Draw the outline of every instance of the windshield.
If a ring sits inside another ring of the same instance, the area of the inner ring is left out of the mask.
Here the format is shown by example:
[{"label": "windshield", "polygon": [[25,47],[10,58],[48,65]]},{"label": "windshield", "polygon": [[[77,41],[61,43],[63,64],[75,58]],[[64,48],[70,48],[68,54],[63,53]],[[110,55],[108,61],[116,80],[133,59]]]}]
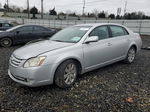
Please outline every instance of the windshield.
[{"label": "windshield", "polygon": [[5,31],[12,31],[20,27],[20,25],[16,26],[15,26]]},{"label": "windshield", "polygon": [[87,32],[90,28],[92,26],[73,26],[75,27],[70,27],[60,31],[61,32],[56,33],[52,38],[49,39],[53,41],[64,42],[75,43],[79,42],[82,38]]}]

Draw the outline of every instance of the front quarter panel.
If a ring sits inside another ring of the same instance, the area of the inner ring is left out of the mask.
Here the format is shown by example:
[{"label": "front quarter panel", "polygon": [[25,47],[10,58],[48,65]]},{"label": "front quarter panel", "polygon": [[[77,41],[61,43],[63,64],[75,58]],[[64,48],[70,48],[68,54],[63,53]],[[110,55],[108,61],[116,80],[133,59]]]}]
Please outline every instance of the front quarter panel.
[{"label": "front quarter panel", "polygon": [[[83,56],[82,45],[80,44],[75,44],[75,45],[67,47],[68,48],[63,48],[53,51],[48,52],[41,55],[42,56],[47,56],[46,61],[45,59],[44,65],[50,65],[52,67],[51,70],[51,77],[54,77],[55,72],[59,65],[66,60],[70,59],[74,59],[78,60],[81,64],[81,67],[84,68],[83,61]],[[82,70],[81,72],[83,72]]]}]

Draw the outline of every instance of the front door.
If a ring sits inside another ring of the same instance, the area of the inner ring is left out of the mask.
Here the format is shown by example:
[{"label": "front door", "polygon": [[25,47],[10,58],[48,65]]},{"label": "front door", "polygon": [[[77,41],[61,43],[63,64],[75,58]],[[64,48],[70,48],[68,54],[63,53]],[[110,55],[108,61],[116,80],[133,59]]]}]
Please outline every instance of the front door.
[{"label": "front door", "polygon": [[90,38],[92,36],[97,36],[99,37],[99,41],[98,42],[94,42],[86,44],[83,44],[84,58],[84,63],[85,69],[89,69],[88,70],[98,67],[102,64],[104,64],[108,61],[110,60],[111,54],[111,46],[109,44],[109,36],[108,27],[106,26],[101,26],[96,28],[90,33],[88,38]]},{"label": "front door", "polygon": [[18,28],[15,32],[15,37],[19,43],[22,43],[31,41],[33,38],[33,27],[31,26],[25,26]]}]

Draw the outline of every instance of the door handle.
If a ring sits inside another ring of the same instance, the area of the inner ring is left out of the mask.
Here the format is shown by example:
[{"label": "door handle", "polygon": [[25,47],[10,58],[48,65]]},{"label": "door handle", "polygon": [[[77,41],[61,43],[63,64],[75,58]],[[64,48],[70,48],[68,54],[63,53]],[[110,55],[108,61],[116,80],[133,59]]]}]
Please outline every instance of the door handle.
[{"label": "door handle", "polygon": [[108,46],[112,46],[112,44],[110,43],[108,43]]}]

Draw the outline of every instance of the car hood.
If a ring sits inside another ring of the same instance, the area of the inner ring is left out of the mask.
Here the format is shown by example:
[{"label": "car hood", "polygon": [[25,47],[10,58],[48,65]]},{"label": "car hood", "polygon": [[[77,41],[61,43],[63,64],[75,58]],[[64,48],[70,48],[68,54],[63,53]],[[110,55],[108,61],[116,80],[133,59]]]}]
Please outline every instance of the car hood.
[{"label": "car hood", "polygon": [[22,59],[28,59],[32,57],[35,57],[41,54],[51,51],[55,50],[69,46],[74,45],[74,43],[72,43],[58,42],[47,40],[43,41],[42,41],[27,45],[25,45],[25,46],[18,49],[14,51],[13,55],[17,58]]}]

